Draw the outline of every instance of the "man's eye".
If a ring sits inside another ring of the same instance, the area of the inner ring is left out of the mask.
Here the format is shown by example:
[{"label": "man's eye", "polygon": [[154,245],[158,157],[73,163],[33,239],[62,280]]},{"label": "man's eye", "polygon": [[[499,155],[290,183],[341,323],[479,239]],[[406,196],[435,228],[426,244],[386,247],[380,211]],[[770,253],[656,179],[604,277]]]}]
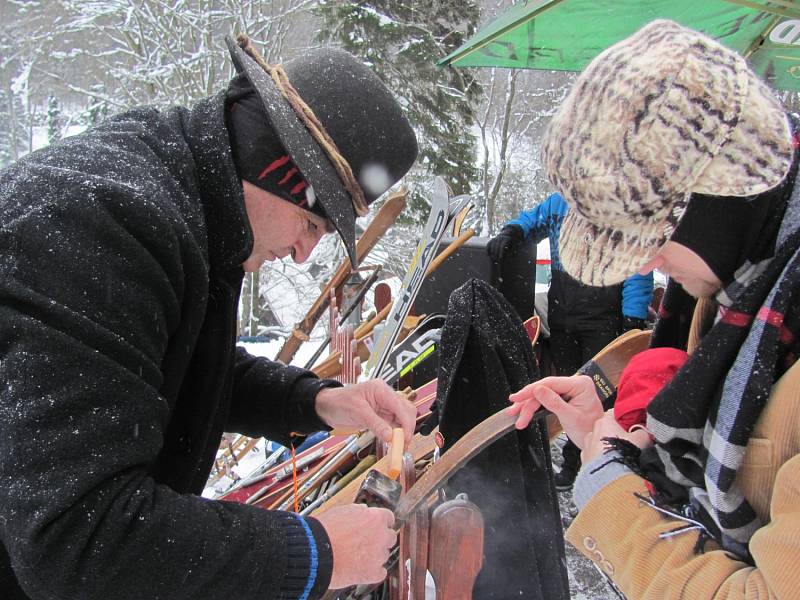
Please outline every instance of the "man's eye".
[{"label": "man's eye", "polygon": [[310,219],[308,219],[308,231],[312,233],[316,233],[318,227],[314,221]]}]

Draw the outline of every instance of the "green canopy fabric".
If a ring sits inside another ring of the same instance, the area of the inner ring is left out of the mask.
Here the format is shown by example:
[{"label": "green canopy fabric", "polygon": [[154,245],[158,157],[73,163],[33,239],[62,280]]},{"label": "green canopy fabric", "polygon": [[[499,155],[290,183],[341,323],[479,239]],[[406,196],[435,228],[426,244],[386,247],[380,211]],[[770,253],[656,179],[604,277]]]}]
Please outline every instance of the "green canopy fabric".
[{"label": "green canopy fabric", "polygon": [[437,63],[459,67],[500,67],[555,70],[580,71],[600,52],[634,32],[653,19],[666,18],[703,32],[744,55],[757,73],[775,88],[800,92],[800,0],[531,0],[514,6],[475,35],[458,49]]}]

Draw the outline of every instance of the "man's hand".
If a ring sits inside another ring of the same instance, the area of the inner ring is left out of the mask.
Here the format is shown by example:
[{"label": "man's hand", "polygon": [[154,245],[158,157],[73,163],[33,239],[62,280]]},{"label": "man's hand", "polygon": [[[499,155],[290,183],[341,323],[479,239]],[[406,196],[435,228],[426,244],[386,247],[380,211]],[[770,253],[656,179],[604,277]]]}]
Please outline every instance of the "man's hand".
[{"label": "man's hand", "polygon": [[524,240],[524,231],[519,225],[511,224],[503,227],[497,235],[489,240],[486,247],[487,253],[494,261],[500,262],[507,251]]},{"label": "man's hand", "polygon": [[518,415],[516,429],[522,429],[527,427],[536,411],[543,406],[556,415],[568,437],[581,448],[584,440],[592,431],[596,420],[603,416],[603,408],[591,378],[582,375],[567,377],[547,377],[525,387],[508,398],[514,404],[507,409],[510,415]]},{"label": "man's hand", "polygon": [[602,438],[614,437],[626,439],[641,449],[652,446],[653,442],[646,429],[640,428],[629,433],[624,430],[614,418],[613,409],[609,409],[601,418],[596,421],[592,430],[583,439],[581,458],[582,464],[587,464],[605,451],[606,445]]},{"label": "man's hand", "polygon": [[417,412],[415,406],[403,396],[392,389],[385,382],[376,379],[340,388],[324,388],[316,395],[315,406],[317,414],[330,427],[370,429],[378,439],[388,443],[392,438],[392,427],[403,427],[406,446],[411,440],[415,429]]},{"label": "man's hand", "polygon": [[394,517],[391,511],[383,508],[371,508],[361,504],[351,504],[333,508],[323,513],[317,518],[326,531],[331,543],[333,555],[333,572],[330,584],[330,589],[341,589],[352,585],[382,582],[388,573],[384,566],[397,539],[397,533],[392,529]]}]

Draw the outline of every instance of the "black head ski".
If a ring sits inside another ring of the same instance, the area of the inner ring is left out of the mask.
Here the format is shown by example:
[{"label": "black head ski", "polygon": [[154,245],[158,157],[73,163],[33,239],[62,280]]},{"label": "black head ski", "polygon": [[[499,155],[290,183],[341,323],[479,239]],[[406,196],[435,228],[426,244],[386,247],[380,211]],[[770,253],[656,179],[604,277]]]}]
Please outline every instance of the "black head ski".
[{"label": "black head ski", "polygon": [[389,353],[394,346],[395,342],[427,271],[428,266],[434,257],[451,217],[449,190],[443,178],[438,177],[434,180],[431,201],[431,212],[402,284],[400,293],[394,303],[381,333],[372,351],[364,371],[369,376],[373,377],[381,372],[386,362]]}]

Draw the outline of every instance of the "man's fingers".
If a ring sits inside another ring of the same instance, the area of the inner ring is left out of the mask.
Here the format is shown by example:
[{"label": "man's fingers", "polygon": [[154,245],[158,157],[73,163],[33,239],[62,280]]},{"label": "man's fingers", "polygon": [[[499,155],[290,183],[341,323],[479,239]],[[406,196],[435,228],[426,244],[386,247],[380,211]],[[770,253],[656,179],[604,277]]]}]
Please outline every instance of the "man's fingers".
[{"label": "man's fingers", "polygon": [[392,427],[385,421],[376,415],[375,417],[370,419],[369,429],[374,433],[377,438],[386,443],[390,443],[392,440]]},{"label": "man's fingers", "polygon": [[366,427],[376,436],[376,438],[386,443],[390,443],[392,439],[392,426],[371,409],[370,409],[364,418]]},{"label": "man's fingers", "polygon": [[373,397],[376,410],[382,412],[392,420],[391,425],[401,427],[404,432],[404,439],[406,447],[409,444],[413,436],[416,425],[417,410],[414,404],[383,382],[380,382],[379,386],[375,388]]},{"label": "man's fingers", "polygon": [[404,432],[404,439],[407,447],[413,437],[416,426],[417,410],[416,406],[404,396],[398,393],[394,393],[395,398],[398,406],[398,410],[395,414],[399,425],[401,426]]},{"label": "man's fingers", "polygon": [[375,584],[384,581],[388,574],[386,568],[381,566],[371,573],[365,575],[365,581],[362,583],[369,584]]},{"label": "man's fingers", "polygon": [[393,535],[394,535],[392,528],[395,520],[394,513],[390,510],[385,508],[374,506],[376,507],[367,507],[370,514],[378,522],[374,525],[384,525],[387,531],[392,531]]},{"label": "man's fingers", "polygon": [[404,434],[404,441],[406,446],[411,442],[416,424],[417,410],[413,403],[408,401],[404,396],[392,390],[390,391],[382,408],[386,413],[390,414],[393,421],[392,425],[402,427]]}]

